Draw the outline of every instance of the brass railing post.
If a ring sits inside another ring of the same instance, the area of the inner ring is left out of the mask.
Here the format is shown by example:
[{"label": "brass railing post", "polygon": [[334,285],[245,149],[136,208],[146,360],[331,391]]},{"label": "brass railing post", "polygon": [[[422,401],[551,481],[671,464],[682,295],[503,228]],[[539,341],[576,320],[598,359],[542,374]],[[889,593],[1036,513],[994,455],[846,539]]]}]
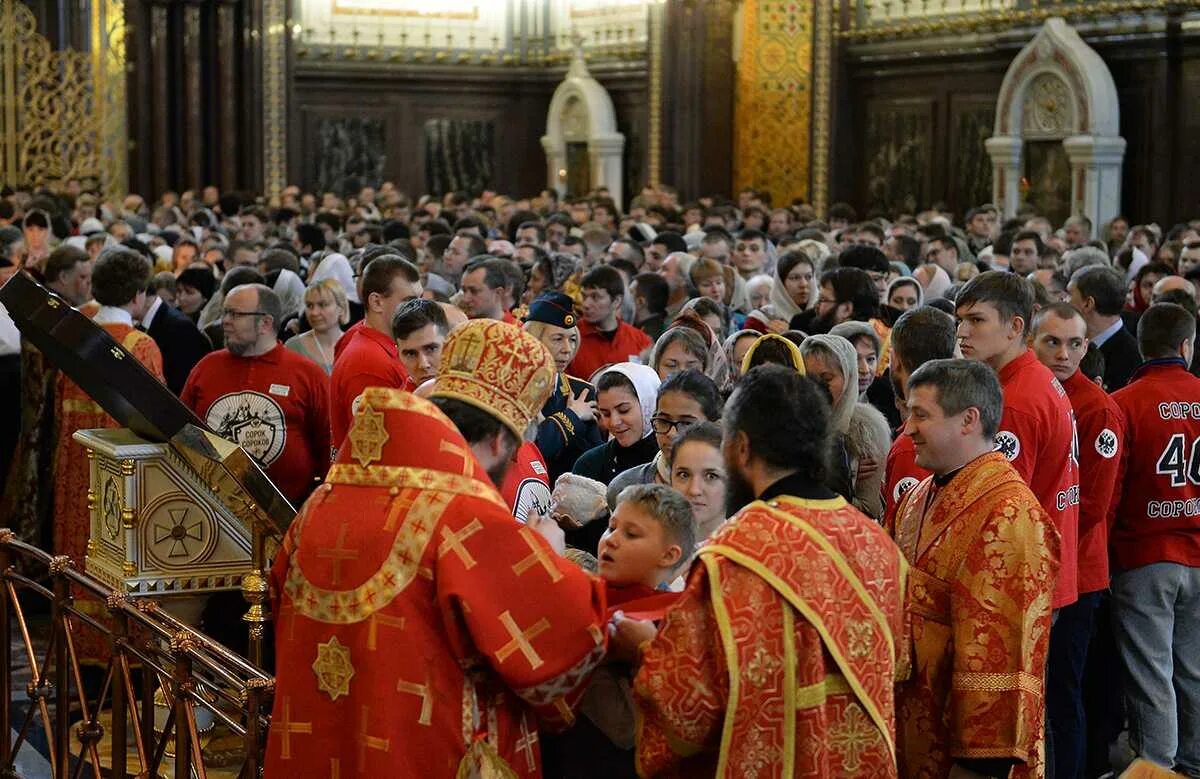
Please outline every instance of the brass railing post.
[{"label": "brass railing post", "polygon": [[66,779],[70,774],[70,663],[67,633],[68,607],[70,600],[70,579],[64,574],[71,564],[70,557],[56,556],[50,560],[49,570],[53,583],[52,622],[52,641],[54,645],[54,682],[55,688],[54,743],[51,747],[55,756],[55,769],[58,779]]},{"label": "brass railing post", "polygon": [[13,762],[12,745],[12,707],[13,703],[11,641],[11,607],[6,579],[12,560],[12,552],[6,543],[12,531],[3,531],[9,535],[0,539],[0,683],[4,690],[4,701],[0,709],[0,771],[9,768]]},{"label": "brass railing post", "polygon": [[125,597],[115,592],[109,599],[109,607],[115,622],[113,642],[113,671],[110,732],[112,741],[111,773],[112,777],[125,777],[128,753],[127,742],[127,730],[128,702],[124,678],[127,666],[126,644],[129,633],[128,617],[123,607]]},{"label": "brass railing post", "polygon": [[189,635],[181,633],[171,637],[171,647],[174,658],[173,680],[174,686],[174,717],[175,739],[174,773],[175,779],[191,779],[191,730],[189,714],[189,696],[192,685],[192,661],[189,653],[194,646],[194,640]]}]

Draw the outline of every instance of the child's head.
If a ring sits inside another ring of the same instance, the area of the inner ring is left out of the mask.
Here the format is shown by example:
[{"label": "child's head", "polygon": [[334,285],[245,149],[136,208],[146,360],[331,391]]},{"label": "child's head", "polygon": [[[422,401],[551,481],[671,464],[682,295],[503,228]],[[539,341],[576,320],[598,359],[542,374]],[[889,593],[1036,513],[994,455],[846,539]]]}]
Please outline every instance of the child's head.
[{"label": "child's head", "polygon": [[663,485],[632,485],[622,491],[598,549],[599,573],[607,582],[617,585],[641,584],[654,587],[667,578],[693,551],[695,544],[694,524],[690,505],[682,495]]}]

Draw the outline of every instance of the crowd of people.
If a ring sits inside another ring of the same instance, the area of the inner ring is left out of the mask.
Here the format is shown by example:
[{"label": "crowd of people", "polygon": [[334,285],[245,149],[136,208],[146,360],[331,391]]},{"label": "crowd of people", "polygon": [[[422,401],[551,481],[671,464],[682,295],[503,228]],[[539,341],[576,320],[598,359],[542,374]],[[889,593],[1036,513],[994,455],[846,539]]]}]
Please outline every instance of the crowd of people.
[{"label": "crowd of people", "polygon": [[[111,202],[77,189],[0,192],[0,281],[24,272],[104,328],[212,429],[247,449],[299,512],[272,572],[277,683],[267,776],[296,776],[304,764],[343,776],[547,775],[1097,777],[1132,769],[1200,776],[1200,367],[1194,349],[1200,288],[1200,220],[1171,227],[1072,216],[1059,226],[1033,212],[1002,220],[993,206],[862,219],[845,203],[821,217],[800,201],[780,208],[754,189],[682,203],[670,188],[644,190],[624,209],[603,190],[570,199],[456,193],[413,200],[386,183],[348,197],[288,188],[269,203],[212,188]],[[25,539],[82,562],[91,525],[83,453],[72,432],[116,423],[34,348],[0,309],[0,380],[11,393],[0,432],[6,522]]]}]

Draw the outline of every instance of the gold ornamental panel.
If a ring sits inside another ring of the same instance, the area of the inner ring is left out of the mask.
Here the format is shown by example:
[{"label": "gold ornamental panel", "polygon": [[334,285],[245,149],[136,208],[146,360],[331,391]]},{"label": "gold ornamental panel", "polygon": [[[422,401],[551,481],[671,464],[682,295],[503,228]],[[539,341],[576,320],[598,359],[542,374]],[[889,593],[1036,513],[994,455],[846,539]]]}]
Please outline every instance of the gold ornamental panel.
[{"label": "gold ornamental panel", "polygon": [[98,187],[106,195],[123,195],[127,185],[127,126],[125,109],[125,30],[122,0],[101,0],[92,4],[88,51],[55,50],[49,41],[37,32],[34,13],[19,0],[0,0],[0,95],[0,181],[23,186],[36,186],[76,179]]}]

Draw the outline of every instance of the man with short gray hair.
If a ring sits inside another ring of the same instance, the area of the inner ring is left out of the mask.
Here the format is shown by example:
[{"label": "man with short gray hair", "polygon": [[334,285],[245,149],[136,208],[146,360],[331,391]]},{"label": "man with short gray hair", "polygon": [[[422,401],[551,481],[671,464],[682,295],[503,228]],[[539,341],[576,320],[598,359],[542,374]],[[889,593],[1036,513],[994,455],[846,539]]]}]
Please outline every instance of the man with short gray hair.
[{"label": "man with short gray hair", "polygon": [[1082,315],[1087,327],[1087,336],[1100,350],[1105,359],[1104,385],[1106,390],[1113,392],[1124,387],[1141,362],[1135,339],[1125,326],[1121,314],[1126,301],[1127,286],[1121,272],[1109,266],[1085,267],[1072,273],[1068,286],[1070,302]]},{"label": "man with short gray hair", "polygon": [[242,446],[262,467],[293,505],[300,505],[326,472],[330,452],[329,417],[329,379],[322,368],[307,358],[282,346],[276,335],[282,315],[280,299],[267,285],[247,284],[231,289],[224,301],[221,319],[226,348],[206,355],[191,372],[179,398],[218,434]]},{"label": "man with short gray hair", "polygon": [[985,363],[976,360],[940,359],[925,363],[907,378],[908,432],[914,440],[917,463],[933,473],[904,496],[897,512],[894,536],[910,566],[906,602],[915,652],[914,675],[896,688],[896,750],[900,776],[1041,776],[1039,746],[1043,737],[1044,677],[1060,542],[1054,523],[1004,454],[994,450],[994,440],[1005,408],[999,379]]}]

